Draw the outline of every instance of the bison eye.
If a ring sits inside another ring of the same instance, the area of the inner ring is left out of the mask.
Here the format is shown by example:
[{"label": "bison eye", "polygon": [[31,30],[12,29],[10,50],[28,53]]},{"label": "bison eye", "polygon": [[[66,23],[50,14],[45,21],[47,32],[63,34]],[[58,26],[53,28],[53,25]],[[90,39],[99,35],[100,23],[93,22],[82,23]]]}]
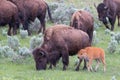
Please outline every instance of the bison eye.
[{"label": "bison eye", "polygon": [[43,52],[39,52],[39,56],[44,57],[45,57],[45,53]]},{"label": "bison eye", "polygon": [[82,55],[82,54],[83,53],[79,54]]}]

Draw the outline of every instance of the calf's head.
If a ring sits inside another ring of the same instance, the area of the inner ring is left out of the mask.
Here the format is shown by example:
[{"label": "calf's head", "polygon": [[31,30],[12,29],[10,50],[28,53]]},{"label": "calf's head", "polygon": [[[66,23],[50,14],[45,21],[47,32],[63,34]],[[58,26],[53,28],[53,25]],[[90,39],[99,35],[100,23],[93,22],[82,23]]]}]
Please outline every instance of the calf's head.
[{"label": "calf's head", "polygon": [[89,59],[86,52],[88,52],[84,49],[81,49],[78,53],[78,59],[82,59],[80,60],[85,59],[87,61],[89,61]]},{"label": "calf's head", "polygon": [[98,13],[99,20],[103,22],[103,23],[107,23],[107,21],[106,17],[108,17],[108,8],[104,3],[100,3],[96,8]]},{"label": "calf's head", "polygon": [[41,48],[38,48],[34,49],[32,53],[35,61],[36,66],[36,70],[45,70],[47,65],[47,52]]}]

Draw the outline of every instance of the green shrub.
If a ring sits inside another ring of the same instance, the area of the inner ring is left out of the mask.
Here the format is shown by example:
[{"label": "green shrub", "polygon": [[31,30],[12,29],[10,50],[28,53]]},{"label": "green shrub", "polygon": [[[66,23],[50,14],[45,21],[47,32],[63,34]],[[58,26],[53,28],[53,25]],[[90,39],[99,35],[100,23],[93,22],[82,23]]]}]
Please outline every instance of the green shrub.
[{"label": "green shrub", "polygon": [[30,49],[34,49],[34,48],[42,45],[43,41],[43,37],[41,33],[40,32],[39,36],[33,36],[30,40]]},{"label": "green shrub", "polygon": [[8,46],[2,46],[4,47],[0,47],[0,57],[12,58],[15,54],[14,50]]},{"label": "green shrub", "polygon": [[27,30],[21,30],[20,28],[20,35],[23,40],[25,38],[28,37],[28,33]]},{"label": "green shrub", "polygon": [[108,28],[107,30],[106,28],[105,33],[107,35],[111,34],[111,32]]},{"label": "green shrub", "polygon": [[7,36],[7,31],[4,29],[2,29],[2,34],[3,36]]},{"label": "green shrub", "polygon": [[115,53],[115,52],[117,49],[118,44],[117,41],[116,41],[114,36],[110,38],[112,39],[111,40],[108,46],[108,48],[107,48],[109,53]]},{"label": "green shrub", "polygon": [[8,41],[8,46],[14,50],[16,51],[16,49],[17,51],[20,45],[19,40],[17,36],[9,36],[7,37]]},{"label": "green shrub", "polygon": [[119,45],[120,41],[120,32],[119,32],[115,34],[115,39],[118,43]]},{"label": "green shrub", "polygon": [[31,53],[29,49],[26,47],[21,47],[23,48],[19,48],[18,54],[21,56],[26,57],[30,56],[30,52]]}]

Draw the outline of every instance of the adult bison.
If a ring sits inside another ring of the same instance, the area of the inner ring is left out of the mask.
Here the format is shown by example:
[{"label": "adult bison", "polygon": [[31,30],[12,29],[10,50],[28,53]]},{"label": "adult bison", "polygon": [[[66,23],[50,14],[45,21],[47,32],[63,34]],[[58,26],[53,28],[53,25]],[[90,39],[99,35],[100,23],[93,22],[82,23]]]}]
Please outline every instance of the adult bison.
[{"label": "adult bison", "polygon": [[[4,0],[0,0],[0,26],[4,26],[8,24],[9,26],[9,28],[7,34],[10,35],[11,35],[11,30],[14,36],[17,32],[17,30],[16,30],[19,26],[19,21],[18,14],[18,10],[17,6],[10,2],[11,1]],[[13,29],[13,30],[12,31],[12,29]]]},{"label": "adult bison", "polygon": [[28,30],[28,34],[30,35],[31,34],[28,27],[30,22],[32,22],[36,19],[34,18],[38,18],[41,24],[41,26],[39,30],[40,33],[43,29],[43,33],[44,33],[45,27],[45,22],[46,10],[48,10],[48,14],[50,18],[50,20],[52,20],[49,8],[47,4],[44,0],[8,0],[14,3],[16,6],[17,4],[17,6],[19,10],[19,16],[21,21],[23,25],[24,30]]},{"label": "adult bison", "polygon": [[78,29],[82,30],[88,34],[90,38],[90,42],[92,42],[93,33],[94,27],[94,20],[90,13],[84,10],[80,10],[75,12],[74,12],[71,18],[70,25],[71,26],[77,29]]},{"label": "adult bison", "polygon": [[[79,50],[88,46],[90,46],[89,40],[89,36],[84,32],[80,30],[75,29],[71,27],[64,25],[55,25],[55,26],[48,28],[45,32],[44,38],[44,42],[40,48],[37,48],[33,50],[33,54],[32,52],[36,65],[36,69],[39,70],[46,69],[47,62],[48,63],[50,63],[50,68],[52,68],[52,64],[54,66],[56,66],[57,61],[62,57],[63,66],[63,70],[66,70],[67,65],[68,67],[69,61],[69,55],[71,56],[76,54]],[[86,64],[83,66],[86,67]]]},{"label": "adult bison", "polygon": [[[120,3],[120,0],[104,0],[103,3],[101,3],[96,7],[97,9],[99,20],[102,21],[106,28],[110,29],[113,31],[114,30],[114,26],[116,19],[117,16],[118,18],[118,26],[120,26],[119,18],[120,14],[119,16],[120,12],[120,5],[119,7]],[[111,28],[108,26],[108,22],[106,18],[108,18],[111,25]]]}]

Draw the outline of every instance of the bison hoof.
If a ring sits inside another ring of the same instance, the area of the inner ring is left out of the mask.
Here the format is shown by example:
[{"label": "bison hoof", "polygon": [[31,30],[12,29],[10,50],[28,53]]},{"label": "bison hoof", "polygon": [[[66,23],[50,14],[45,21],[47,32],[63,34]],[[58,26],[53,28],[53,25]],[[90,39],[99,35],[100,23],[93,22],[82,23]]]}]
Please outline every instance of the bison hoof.
[{"label": "bison hoof", "polygon": [[76,68],[75,71],[79,71],[79,68]]},{"label": "bison hoof", "polygon": [[83,70],[86,70],[88,68],[85,66],[84,65]]},{"label": "bison hoof", "polygon": [[65,65],[63,68],[63,71],[67,70],[66,69]]}]

